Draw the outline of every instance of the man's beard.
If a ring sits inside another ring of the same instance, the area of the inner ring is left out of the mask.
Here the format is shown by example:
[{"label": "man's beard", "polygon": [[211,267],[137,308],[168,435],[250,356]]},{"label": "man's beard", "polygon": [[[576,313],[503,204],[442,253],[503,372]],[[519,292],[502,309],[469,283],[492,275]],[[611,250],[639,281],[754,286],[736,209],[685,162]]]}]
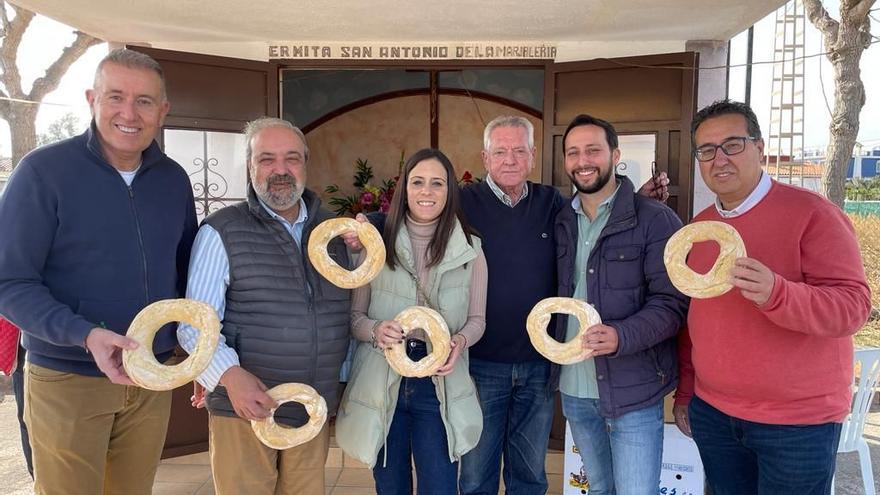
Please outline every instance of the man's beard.
[{"label": "man's beard", "polygon": [[[299,201],[302,195],[304,189],[304,185],[297,182],[296,178],[289,174],[282,175],[274,174],[268,177],[262,184],[254,183],[254,188],[257,196],[271,208],[276,211],[285,211],[296,205]],[[290,185],[290,192],[275,192],[270,189],[276,185]]]},{"label": "man's beard", "polygon": [[[570,180],[579,193],[592,194],[599,191],[609,182],[614,170],[613,162],[609,161],[609,166],[606,173],[602,174],[601,170],[597,167],[585,167],[572,171],[569,175]],[[595,168],[597,171],[596,179],[590,186],[582,186],[576,179],[577,172],[588,168]]]}]

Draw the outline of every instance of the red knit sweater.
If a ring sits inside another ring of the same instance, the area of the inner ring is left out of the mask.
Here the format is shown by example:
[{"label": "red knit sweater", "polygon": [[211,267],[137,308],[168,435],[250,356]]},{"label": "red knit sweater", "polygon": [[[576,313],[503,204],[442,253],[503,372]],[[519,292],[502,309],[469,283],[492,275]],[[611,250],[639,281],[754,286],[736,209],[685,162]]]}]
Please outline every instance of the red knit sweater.
[{"label": "red knit sweater", "polygon": [[[871,308],[870,297],[858,244],[851,223],[838,207],[816,193],[774,182],[766,197],[744,215],[727,219],[721,218],[714,206],[704,209],[693,221],[717,220],[732,225],[743,238],[749,257],[762,262],[776,274],[771,298],[760,307],[743,297],[736,288],[719,297],[707,299],[692,299],[688,319],[689,334],[680,339],[681,374],[676,403],[687,403],[695,388],[700,398],[730,416],[759,423],[802,425],[842,421],[850,410],[853,350],[852,336],[866,321]],[[688,258],[688,265],[702,274],[707,272],[717,258],[718,244],[704,242],[694,246]]]}]

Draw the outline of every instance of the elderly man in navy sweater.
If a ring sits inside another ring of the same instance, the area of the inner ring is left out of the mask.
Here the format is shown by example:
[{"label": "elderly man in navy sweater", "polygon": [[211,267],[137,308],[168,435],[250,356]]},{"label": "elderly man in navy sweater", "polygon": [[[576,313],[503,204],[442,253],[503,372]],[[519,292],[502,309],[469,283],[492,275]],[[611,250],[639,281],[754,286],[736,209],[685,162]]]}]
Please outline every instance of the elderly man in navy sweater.
[{"label": "elderly man in navy sweater", "polygon": [[[182,296],[192,240],[197,229],[191,185],[185,171],[161,151],[154,139],[169,108],[165,95],[162,69],[151,57],[129,50],[115,50],[98,65],[93,88],[86,95],[94,117],[89,129],[79,136],[35,150],[20,161],[0,201],[0,228],[4,241],[0,246],[0,312],[24,331],[23,344],[27,350],[25,412],[33,453],[36,493],[149,494],[162,449],[170,411],[171,392],[155,392],[135,387],[121,366],[121,350],[136,348],[137,343],[123,336],[136,313],[152,301]],[[156,334],[153,350],[160,361],[169,358],[177,342],[171,324]]]},{"label": "elderly man in navy sweater", "polygon": [[460,492],[467,495],[497,494],[503,456],[505,488],[512,494],[545,494],[548,486],[544,466],[553,414],[551,366],[531,345],[525,327],[525,320],[532,307],[543,298],[554,295],[557,289],[553,221],[564,202],[555,188],[526,181],[535,161],[534,130],[530,121],[522,117],[502,116],[491,121],[485,128],[482,158],[488,175],[484,181],[462,190],[461,200],[467,219],[481,236],[489,270],[485,331],[483,339],[471,347],[470,371],[478,391],[484,418],[483,434],[476,448],[464,456],[461,462]]}]

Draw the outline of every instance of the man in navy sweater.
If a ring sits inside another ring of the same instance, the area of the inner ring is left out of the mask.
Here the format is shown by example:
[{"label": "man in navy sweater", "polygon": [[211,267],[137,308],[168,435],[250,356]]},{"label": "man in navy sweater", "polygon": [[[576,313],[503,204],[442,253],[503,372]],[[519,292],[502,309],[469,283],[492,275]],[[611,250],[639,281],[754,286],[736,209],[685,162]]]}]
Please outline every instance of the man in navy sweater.
[{"label": "man in navy sweater", "polygon": [[[171,392],[155,392],[135,387],[121,365],[121,350],[137,348],[136,342],[123,336],[136,313],[154,301],[182,296],[191,244],[197,227],[191,186],[185,171],[161,151],[154,139],[168,110],[162,69],[151,57],[129,50],[114,50],[98,65],[93,88],[85,93],[94,117],[89,129],[82,135],[35,150],[22,159],[0,200],[0,231],[5,239],[0,248],[0,312],[24,331],[23,344],[26,349],[25,414],[33,451],[36,493],[150,494],[170,415]],[[177,342],[171,324],[156,334],[153,350],[161,362],[169,357]]]},{"label": "man in navy sweater", "polygon": [[497,494],[503,455],[505,488],[513,494],[545,494],[548,486],[544,466],[553,414],[551,366],[532,346],[525,329],[525,321],[529,311],[541,299],[554,295],[557,287],[553,230],[554,218],[564,203],[556,188],[526,181],[535,161],[534,130],[530,121],[522,117],[502,116],[491,121],[485,128],[482,157],[487,173],[486,180],[462,190],[462,206],[468,220],[481,236],[489,270],[486,316],[486,330],[482,339],[470,348],[470,371],[478,391],[484,418],[483,434],[476,448],[464,456],[461,461],[460,492],[467,495]]}]

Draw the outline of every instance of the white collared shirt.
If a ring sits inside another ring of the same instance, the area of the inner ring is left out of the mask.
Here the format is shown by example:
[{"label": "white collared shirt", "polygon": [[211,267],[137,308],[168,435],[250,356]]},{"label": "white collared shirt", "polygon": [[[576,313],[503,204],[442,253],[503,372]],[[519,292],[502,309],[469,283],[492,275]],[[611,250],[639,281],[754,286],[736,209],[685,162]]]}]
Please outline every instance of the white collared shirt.
[{"label": "white collared shirt", "polygon": [[742,203],[736,207],[730,210],[725,210],[716,195],[715,206],[720,216],[724,218],[731,218],[739,216],[745,213],[757,205],[768,193],[771,187],[772,182],[769,176],[766,172],[762,171],[762,174],[756,187]]}]

